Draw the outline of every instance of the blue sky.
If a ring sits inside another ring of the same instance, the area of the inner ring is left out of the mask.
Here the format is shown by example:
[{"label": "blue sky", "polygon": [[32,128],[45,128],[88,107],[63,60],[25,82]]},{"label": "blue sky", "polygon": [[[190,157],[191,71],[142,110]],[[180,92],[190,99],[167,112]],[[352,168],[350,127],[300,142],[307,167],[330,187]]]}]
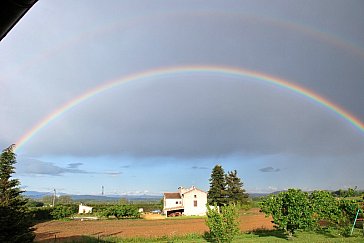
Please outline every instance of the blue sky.
[{"label": "blue sky", "polygon": [[[357,186],[363,189],[364,185],[361,169],[364,157],[364,135],[362,131],[311,99],[248,77],[219,76],[206,73],[195,75],[171,75],[161,78],[151,77],[144,80],[126,83],[91,98],[67,111],[39,131],[17,151],[18,160],[16,176],[27,190],[84,194],[100,194],[103,185],[107,194],[160,194],[165,191],[174,191],[180,186],[194,186],[208,191],[210,174],[214,165],[221,164],[226,171],[236,169],[248,192],[268,192],[296,187],[306,190],[347,188]],[[52,112],[93,88],[110,81],[146,71],[175,66],[211,65],[246,69],[281,78],[291,83],[311,90],[339,106],[359,119],[364,121],[364,40],[363,1],[274,1],[230,1],[135,1],[62,1],[39,1],[0,43],[0,111],[0,146],[4,148],[17,141]]]}]

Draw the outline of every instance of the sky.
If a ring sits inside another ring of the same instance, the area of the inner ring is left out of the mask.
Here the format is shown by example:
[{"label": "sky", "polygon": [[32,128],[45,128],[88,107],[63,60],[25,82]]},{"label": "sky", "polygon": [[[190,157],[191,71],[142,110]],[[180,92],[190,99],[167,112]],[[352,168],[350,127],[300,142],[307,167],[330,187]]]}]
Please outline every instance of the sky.
[{"label": "sky", "polygon": [[51,192],[55,189],[60,193],[100,195],[103,185],[106,195],[160,195],[164,192],[176,191],[179,186],[189,187],[193,185],[203,190],[208,190],[211,171],[216,164],[222,165],[226,172],[236,170],[248,192],[271,192],[291,188],[332,190],[357,186],[364,190],[363,164],[364,160],[364,24],[364,1],[309,0],[305,1],[280,0],[276,1],[179,1],[135,0],[131,1],[55,0],[37,2],[32,8],[0,43],[0,147],[5,148],[13,143],[17,144],[16,178],[20,179],[23,188],[30,191]]}]

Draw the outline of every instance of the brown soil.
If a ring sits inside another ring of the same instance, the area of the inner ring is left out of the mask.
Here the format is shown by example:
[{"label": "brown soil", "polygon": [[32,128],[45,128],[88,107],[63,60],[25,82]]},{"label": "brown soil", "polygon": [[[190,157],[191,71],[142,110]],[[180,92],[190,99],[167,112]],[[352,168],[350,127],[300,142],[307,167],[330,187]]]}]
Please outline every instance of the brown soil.
[{"label": "brown soil", "polygon": [[[48,242],[54,242],[54,239],[69,241],[82,236],[92,236],[96,237],[115,236],[124,238],[127,237],[158,237],[165,236],[184,235],[190,233],[195,233],[202,234],[209,229],[205,224],[205,219],[201,218],[193,219],[192,217],[187,219],[164,219],[146,220],[142,219],[138,220],[108,220],[86,221],[52,221],[41,223],[36,225],[36,241]],[[262,228],[269,229],[273,228],[270,218],[265,218],[263,213],[259,213],[259,209],[251,209],[240,217],[240,229],[244,232]]]}]

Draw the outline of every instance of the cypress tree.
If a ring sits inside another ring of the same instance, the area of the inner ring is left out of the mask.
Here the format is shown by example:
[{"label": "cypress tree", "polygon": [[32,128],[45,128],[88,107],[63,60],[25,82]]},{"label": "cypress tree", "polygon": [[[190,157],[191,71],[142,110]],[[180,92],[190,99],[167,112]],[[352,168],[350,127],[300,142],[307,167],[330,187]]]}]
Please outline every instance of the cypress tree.
[{"label": "cypress tree", "polygon": [[243,188],[243,182],[241,182],[241,179],[237,176],[237,172],[235,169],[234,171],[230,171],[226,176],[226,180],[227,188],[226,190],[227,196],[229,203],[231,202],[236,203],[240,202],[243,203],[247,201],[248,197],[248,195]]},{"label": "cypress tree", "polygon": [[208,192],[208,203],[212,206],[215,202],[218,206],[222,206],[227,203],[226,198],[226,186],[225,175],[224,170],[221,165],[216,165],[213,169],[211,174],[211,178],[209,179],[210,183],[210,188]]},{"label": "cypress tree", "polygon": [[32,227],[33,225],[27,212],[27,208],[25,205],[28,201],[20,195],[22,192],[19,187],[20,183],[18,179],[11,179],[11,175],[15,172],[14,164],[16,163],[16,157],[13,151],[15,146],[11,144],[11,146],[3,150],[0,156],[0,242],[20,242],[24,243],[28,242],[32,242],[35,236]]}]

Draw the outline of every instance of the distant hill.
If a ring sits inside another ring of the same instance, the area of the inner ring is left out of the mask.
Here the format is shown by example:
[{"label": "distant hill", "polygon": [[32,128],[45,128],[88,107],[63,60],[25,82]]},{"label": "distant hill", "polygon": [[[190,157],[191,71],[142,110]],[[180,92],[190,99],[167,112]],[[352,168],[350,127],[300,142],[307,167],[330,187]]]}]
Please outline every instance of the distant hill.
[{"label": "distant hill", "polygon": [[[72,200],[79,201],[85,200],[86,201],[117,201],[121,199],[121,198],[125,198],[130,201],[154,201],[162,199],[162,195],[108,195],[104,196],[98,195],[78,195],[61,193],[57,193],[57,195],[66,195],[71,196]],[[26,191],[22,194],[26,197],[33,199],[40,199],[44,197],[45,196],[49,196],[54,195],[50,192],[49,192],[27,191]]]},{"label": "distant hill", "polygon": [[249,195],[249,197],[253,198],[262,197],[267,195],[270,193],[248,193]]}]

